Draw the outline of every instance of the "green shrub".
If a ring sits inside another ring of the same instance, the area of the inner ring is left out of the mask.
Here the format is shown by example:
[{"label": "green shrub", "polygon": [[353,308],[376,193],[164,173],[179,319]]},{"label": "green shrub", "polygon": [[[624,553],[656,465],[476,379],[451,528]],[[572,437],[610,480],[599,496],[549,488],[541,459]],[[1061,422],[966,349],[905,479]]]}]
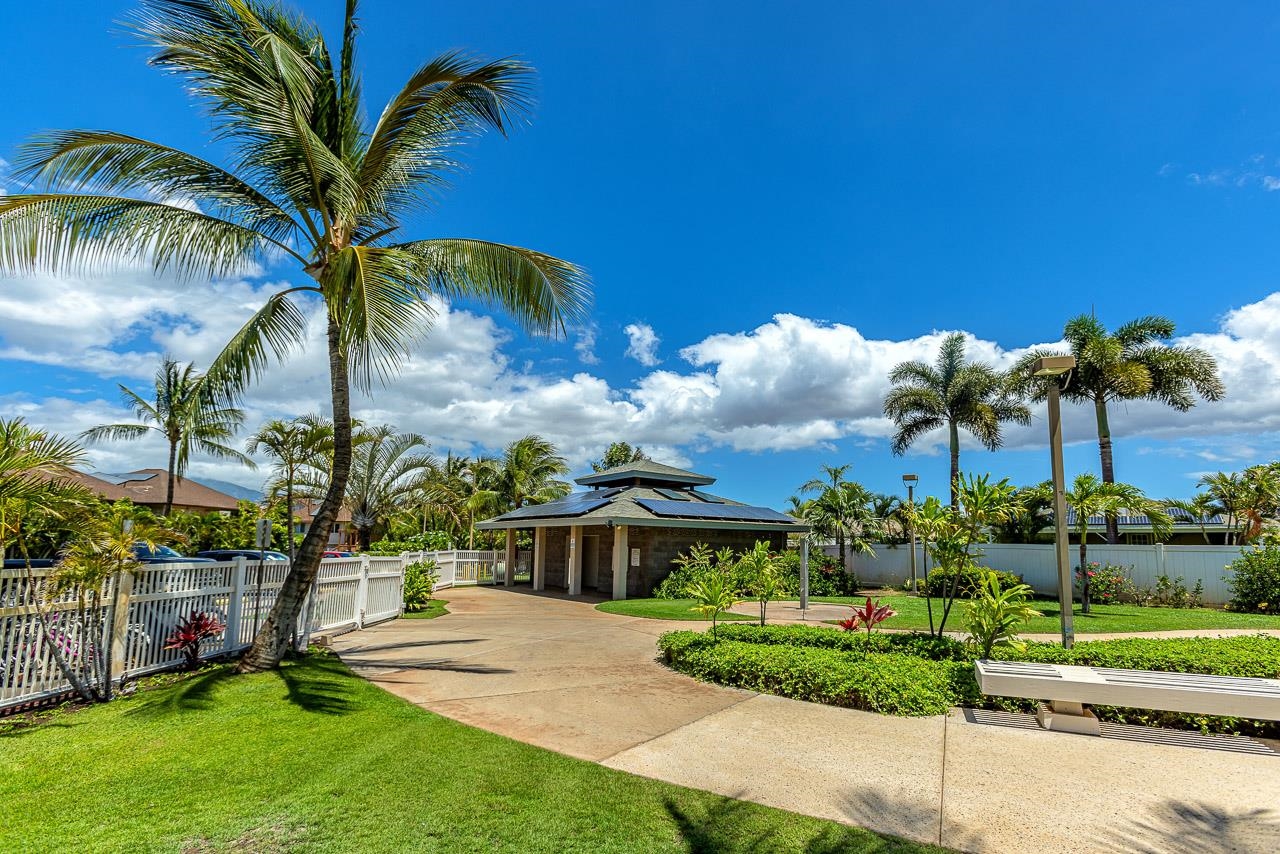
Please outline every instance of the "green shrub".
[{"label": "green shrub", "polygon": [[430,560],[412,562],[405,567],[404,578],[404,604],[406,612],[415,612],[425,610],[433,596],[435,583],[439,581],[439,576],[436,563]]},{"label": "green shrub", "polygon": [[454,548],[453,542],[449,535],[442,531],[429,531],[424,533],[414,534],[403,540],[382,539],[371,543],[368,553],[372,555],[391,556],[397,556],[407,552],[434,551],[449,550]]},{"label": "green shrub", "polygon": [[1031,618],[1042,615],[1030,602],[1033,590],[1026,584],[1017,584],[1007,587],[1001,585],[996,573],[988,573],[980,593],[965,605],[965,620],[970,639],[981,658],[988,658],[995,647],[1009,647],[1017,650],[1025,647],[1025,643],[1017,638],[1017,633]]},{"label": "green shrub", "polygon": [[[720,626],[718,643],[704,632],[681,631],[664,634],[658,643],[667,664],[696,678],[801,699],[901,715],[938,714],[951,705],[1029,711],[1036,706],[1032,700],[983,696],[978,690],[971,651],[958,641],[913,633],[852,634],[815,626],[759,626],[738,623]],[[1082,642],[1069,650],[1052,643],[1028,643],[1023,651],[999,646],[991,651],[995,659],[1262,678],[1280,678],[1280,638],[1255,635],[1224,638],[1141,638]],[[1139,709],[1098,706],[1092,709],[1102,720],[1226,733],[1244,733],[1274,737],[1280,734],[1280,723]]]},{"label": "green shrub", "polygon": [[659,642],[668,664],[696,678],[792,698],[904,716],[943,715],[953,703],[955,669],[968,667],[966,663],[933,661],[902,653],[875,653],[857,657],[838,650],[804,646],[766,645],[721,639],[717,643],[703,633],[677,632],[666,635]]},{"label": "green shrub", "polygon": [[1074,568],[1074,590],[1078,592],[1083,588],[1084,574],[1088,575],[1091,604],[1115,604],[1134,600],[1138,592],[1130,576],[1132,567],[1091,561],[1083,571],[1079,565]]},{"label": "green shrub", "polygon": [[1230,606],[1232,610],[1261,613],[1280,614],[1280,546],[1272,543],[1260,548],[1252,548],[1246,551],[1228,567],[1227,583],[1233,596]]},{"label": "green shrub", "polygon": [[[960,598],[971,598],[980,592],[988,575],[994,574],[1002,587],[1008,588],[1022,583],[1022,578],[1015,573],[970,565],[959,570],[961,576],[956,596]],[[951,587],[956,576],[956,570],[949,567],[940,567],[930,570],[925,587],[929,596],[944,597],[950,594]]]},{"label": "green shrub", "polygon": [[[861,587],[856,574],[843,570],[837,557],[820,552],[811,552],[809,556],[809,595],[822,597],[849,596],[856,594]],[[800,570],[801,556],[798,550],[789,550],[779,555],[778,568],[785,581],[788,593],[792,595],[798,594],[800,587]]]}]

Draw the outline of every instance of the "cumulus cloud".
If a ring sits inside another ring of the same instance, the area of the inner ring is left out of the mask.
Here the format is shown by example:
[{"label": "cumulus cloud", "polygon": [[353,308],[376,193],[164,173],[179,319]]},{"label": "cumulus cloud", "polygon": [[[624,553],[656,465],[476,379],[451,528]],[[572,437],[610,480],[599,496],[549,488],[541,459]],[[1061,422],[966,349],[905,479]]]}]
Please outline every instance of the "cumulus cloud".
[{"label": "cumulus cloud", "polygon": [[595,352],[595,348],[598,332],[598,326],[594,323],[590,323],[578,331],[574,345],[574,349],[579,359],[583,364],[592,365],[598,364],[600,360]]},{"label": "cumulus cloud", "polygon": [[[437,301],[434,328],[401,363],[399,374],[369,396],[357,395],[353,403],[359,418],[425,434],[438,452],[495,450],[527,433],[540,433],[558,444],[574,466],[582,468],[613,440],[625,438],[664,462],[688,464],[687,455],[717,446],[748,452],[824,448],[841,439],[883,446],[894,429],[880,411],[891,366],[909,359],[932,361],[947,330],[899,340],[871,338],[854,326],[781,313],[753,329],[712,334],[679,350],[680,363],[649,371],[624,388],[586,370],[565,374],[511,359],[505,351],[511,337],[496,319]],[[228,337],[278,284],[249,279],[194,286],[159,280],[139,271],[105,279],[39,278],[0,282],[0,357],[49,367],[51,381],[73,366],[144,391],[161,353],[207,365]],[[1280,292],[1227,313],[1214,331],[1187,335],[1178,342],[1204,348],[1217,358],[1228,392],[1226,400],[1174,415],[1163,405],[1142,401],[1112,407],[1112,424],[1118,435],[1177,441],[1189,453],[1207,461],[1274,445],[1254,438],[1280,429]],[[313,302],[307,347],[283,365],[273,366],[245,400],[248,424],[327,409],[328,392],[319,306]],[[64,389],[41,396],[33,391],[0,396],[0,415],[16,415],[71,436],[99,423],[129,420],[129,413],[109,394]],[[94,466],[108,472],[157,465],[164,451],[156,441],[98,446],[92,450]],[[968,353],[1004,369],[1038,341],[1012,347],[968,335]],[[1068,441],[1092,441],[1095,428],[1091,409],[1068,405],[1064,413]],[[235,466],[201,460],[191,472],[257,486],[263,477]],[[626,330],[640,352],[628,354],[654,368],[658,338],[646,324],[633,324]],[[1042,447],[1047,437],[1039,416],[1033,424],[1006,430],[1006,447]],[[911,453],[937,454],[946,438],[940,433],[923,437]],[[1151,453],[1165,452],[1154,440]]]},{"label": "cumulus cloud", "polygon": [[644,323],[633,323],[628,325],[623,329],[629,340],[625,355],[636,360],[642,365],[649,367],[656,366],[661,361],[657,356],[657,349],[661,341],[651,326]]}]

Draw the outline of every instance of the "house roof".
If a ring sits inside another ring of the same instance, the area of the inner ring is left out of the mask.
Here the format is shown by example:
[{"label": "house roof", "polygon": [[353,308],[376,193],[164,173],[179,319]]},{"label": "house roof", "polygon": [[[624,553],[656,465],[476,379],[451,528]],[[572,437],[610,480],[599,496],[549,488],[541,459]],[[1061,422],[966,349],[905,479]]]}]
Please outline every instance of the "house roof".
[{"label": "house roof", "polygon": [[715,478],[648,460],[641,460],[628,463],[576,479],[576,483],[586,486],[612,486],[633,484],[664,485],[709,485],[715,482]]},{"label": "house roof", "polygon": [[[143,469],[122,474],[96,473],[89,475],[77,472],[88,487],[109,500],[128,499],[138,504],[151,505],[164,505],[168,483],[167,471],[160,469]],[[175,482],[173,502],[175,506],[195,508],[212,511],[221,510],[233,511],[238,509],[238,501],[235,497],[207,486],[189,477],[185,477]]]},{"label": "house roof", "polygon": [[[1167,510],[1175,526],[1183,525],[1187,526],[1226,527],[1226,520],[1220,515],[1215,515],[1198,519],[1185,511],[1177,508],[1171,508]],[[1145,514],[1122,514],[1117,516],[1117,526],[1122,527],[1151,527],[1151,521],[1149,516]],[[1088,523],[1091,528],[1105,528],[1107,523],[1106,517],[1102,513],[1089,516]],[[1068,507],[1067,512],[1067,526],[1073,526],[1077,524],[1077,516],[1074,508]]]},{"label": "house roof", "polygon": [[620,524],[663,527],[687,527],[713,529],[782,530],[802,532],[809,530],[807,524],[772,509],[748,505],[687,487],[633,485],[580,491],[553,502],[526,506],[478,524],[477,528],[487,530],[585,525]]}]

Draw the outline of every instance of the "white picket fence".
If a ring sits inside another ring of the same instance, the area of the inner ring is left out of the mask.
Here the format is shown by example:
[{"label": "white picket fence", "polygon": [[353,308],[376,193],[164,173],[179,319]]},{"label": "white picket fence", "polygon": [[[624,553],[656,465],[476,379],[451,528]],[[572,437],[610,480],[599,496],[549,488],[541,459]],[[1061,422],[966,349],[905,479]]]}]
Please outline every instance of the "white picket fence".
[{"label": "white picket fence", "polygon": [[[181,661],[181,652],[162,648],[177,622],[194,611],[213,614],[227,626],[221,636],[202,643],[201,657],[235,653],[247,648],[275,602],[289,567],[285,561],[259,563],[239,557],[232,562],[147,565],[122,577],[118,613],[110,613],[113,596],[109,582],[104,588],[100,608],[104,633],[100,638],[82,636],[74,597],[63,596],[47,607],[52,631],[44,631],[35,603],[43,600],[50,569],[0,569],[0,710],[67,693],[71,688],[56,664],[53,643],[74,654],[89,654],[112,642],[113,676],[118,679],[134,677],[173,667]],[[325,559],[298,627],[311,633],[348,631],[397,617],[403,609],[403,557],[362,557]]]},{"label": "white picket fence", "polygon": [[[505,583],[506,557],[504,550],[457,550],[453,551],[426,551],[402,555],[407,563],[413,561],[434,561],[440,575],[434,589],[442,589],[453,586],[492,585]],[[529,580],[530,566],[530,553],[526,551],[518,553],[515,580]]]},{"label": "white picket fence", "polygon": [[[1139,588],[1154,588],[1157,576],[1166,575],[1172,579],[1181,576],[1189,590],[1199,580],[1203,585],[1204,604],[1221,605],[1231,600],[1231,593],[1225,581],[1226,567],[1242,553],[1238,546],[1184,545],[1092,545],[1087,546],[1087,560],[1131,567],[1130,577]],[[979,565],[1009,571],[1021,576],[1036,592],[1051,595],[1057,591],[1057,567],[1053,544],[983,544]],[[847,557],[849,567],[863,583],[899,586],[910,577],[910,546],[875,545],[875,556],[858,554]],[[922,577],[923,549],[917,544],[917,576]],[[1078,559],[1078,546],[1073,545],[1069,553],[1073,569]],[[837,549],[833,546],[825,546],[826,554],[837,555]]]}]

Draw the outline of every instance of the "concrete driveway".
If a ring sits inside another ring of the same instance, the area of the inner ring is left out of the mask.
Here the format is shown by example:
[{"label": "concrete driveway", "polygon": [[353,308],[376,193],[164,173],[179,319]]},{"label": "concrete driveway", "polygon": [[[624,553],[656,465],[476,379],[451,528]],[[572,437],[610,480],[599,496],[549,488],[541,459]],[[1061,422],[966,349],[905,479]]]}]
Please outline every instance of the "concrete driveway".
[{"label": "concrete driveway", "polygon": [[592,603],[499,588],[465,588],[445,591],[451,614],[432,620],[398,620],[337,638],[334,647],[357,673],[423,708],[528,743],[645,776],[954,848],[988,852],[1280,852],[1280,755],[1260,742],[1107,725],[1103,739],[1044,732],[1027,716],[957,710],[943,717],[898,718],[795,701],[697,682],[657,664],[655,638],[666,630],[699,626],[601,614]]}]

